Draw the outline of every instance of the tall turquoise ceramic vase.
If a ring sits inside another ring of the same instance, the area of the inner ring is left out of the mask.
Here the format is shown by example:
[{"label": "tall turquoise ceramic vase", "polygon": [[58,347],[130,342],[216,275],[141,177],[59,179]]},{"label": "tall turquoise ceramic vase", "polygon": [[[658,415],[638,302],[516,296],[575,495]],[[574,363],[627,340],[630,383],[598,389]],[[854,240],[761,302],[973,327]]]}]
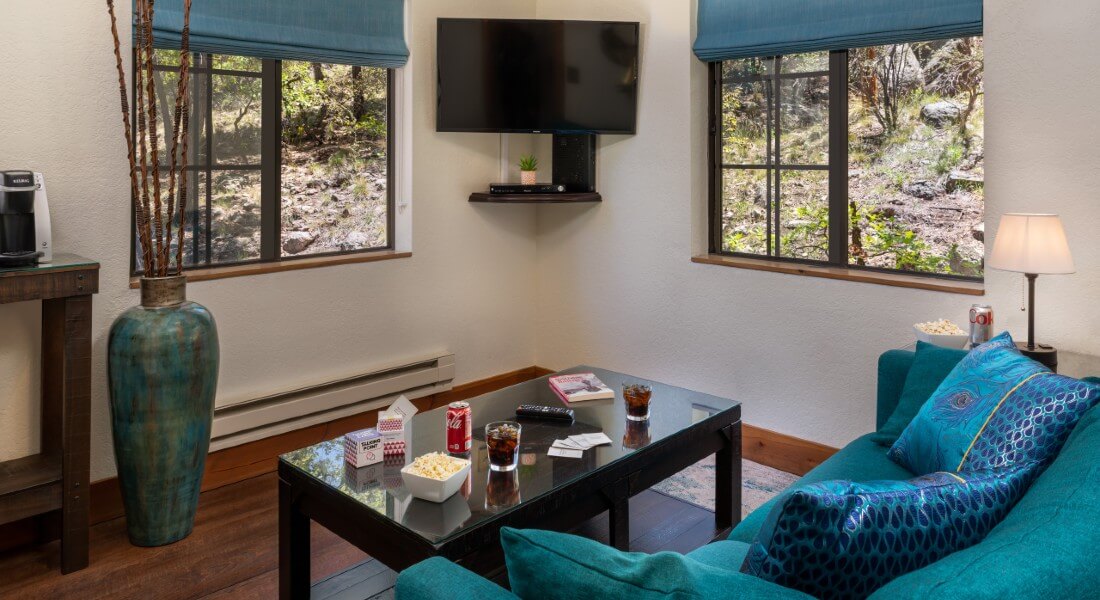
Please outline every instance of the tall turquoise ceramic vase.
[{"label": "tall turquoise ceramic vase", "polygon": [[119,316],[111,327],[108,345],[108,370],[115,455],[130,541],[137,546],[158,546],[173,543],[191,534],[210,438],[219,361],[219,346],[215,321],[210,311],[197,303],[186,301],[185,277],[142,278],[141,283],[142,303]]}]

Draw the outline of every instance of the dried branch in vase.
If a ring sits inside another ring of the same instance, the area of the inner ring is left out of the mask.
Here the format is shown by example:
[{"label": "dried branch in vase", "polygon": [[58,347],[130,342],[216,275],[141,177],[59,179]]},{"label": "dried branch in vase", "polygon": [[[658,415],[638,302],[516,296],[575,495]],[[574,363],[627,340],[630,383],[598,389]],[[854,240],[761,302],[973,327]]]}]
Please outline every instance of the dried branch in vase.
[{"label": "dried branch in vase", "polygon": [[[160,151],[153,37],[154,0],[134,0],[134,69],[135,101],[131,113],[115,9],[114,0],[106,0],[110,19],[119,84],[122,114],[130,174],[130,188],[141,253],[142,270],[146,277],[164,277],[182,272],[184,230],[187,199],[188,130],[190,109],[189,72],[190,65],[189,26],[191,0],[183,0],[183,24],[176,94],[169,139],[163,140],[164,148],[169,154],[166,188],[162,189],[160,166]],[[173,225],[177,228],[174,261],[172,256]],[[132,121],[137,123],[136,140],[133,126]]]}]

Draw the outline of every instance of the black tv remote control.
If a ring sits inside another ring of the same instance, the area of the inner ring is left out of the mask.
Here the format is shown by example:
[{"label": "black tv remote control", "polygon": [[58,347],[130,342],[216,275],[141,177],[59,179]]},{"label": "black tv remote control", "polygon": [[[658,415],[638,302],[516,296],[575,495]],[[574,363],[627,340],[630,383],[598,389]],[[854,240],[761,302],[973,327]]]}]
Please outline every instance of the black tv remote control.
[{"label": "black tv remote control", "polygon": [[537,405],[521,405],[516,410],[516,417],[559,421],[564,422],[572,422],[574,419],[574,410],[563,407],[556,407]]}]

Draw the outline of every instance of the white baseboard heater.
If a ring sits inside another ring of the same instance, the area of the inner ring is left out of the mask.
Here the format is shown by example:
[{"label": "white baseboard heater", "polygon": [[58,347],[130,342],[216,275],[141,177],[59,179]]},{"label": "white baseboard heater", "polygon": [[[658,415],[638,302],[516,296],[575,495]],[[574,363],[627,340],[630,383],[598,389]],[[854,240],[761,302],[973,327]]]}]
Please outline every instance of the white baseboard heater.
[{"label": "white baseboard heater", "polygon": [[388,365],[360,375],[215,408],[210,451],[215,451],[359,413],[387,406],[401,394],[413,399],[452,389],[454,374],[454,354],[442,354]]}]

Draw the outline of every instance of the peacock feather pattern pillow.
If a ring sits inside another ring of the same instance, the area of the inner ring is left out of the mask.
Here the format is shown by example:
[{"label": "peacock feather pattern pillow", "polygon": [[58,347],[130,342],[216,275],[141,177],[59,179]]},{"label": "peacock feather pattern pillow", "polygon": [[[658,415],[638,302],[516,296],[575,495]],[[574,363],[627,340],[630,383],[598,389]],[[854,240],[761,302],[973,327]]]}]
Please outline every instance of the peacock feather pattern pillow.
[{"label": "peacock feather pattern pillow", "polygon": [[993,413],[960,462],[959,470],[966,471],[999,468],[1023,462],[1049,463],[1057,457],[1073,429],[1086,412],[1100,400],[1100,385],[1048,372],[1030,378],[1021,384]]},{"label": "peacock feather pattern pillow", "polygon": [[854,483],[847,481],[823,482],[787,493],[773,508],[754,541],[741,568],[742,572],[825,599],[864,598],[896,577],[921,568],[949,554],[980,542],[1020,499],[1041,469],[1035,463],[1023,463],[1011,468],[960,474],[939,472],[909,480]]},{"label": "peacock feather pattern pillow", "polygon": [[974,470],[1009,465],[1019,461],[1049,462],[1055,457],[1079,418],[1100,399],[1100,386],[1053,373],[1046,367],[1020,354],[1007,331],[971,351],[951,372],[923,406],[889,451],[890,458],[915,473]]}]

